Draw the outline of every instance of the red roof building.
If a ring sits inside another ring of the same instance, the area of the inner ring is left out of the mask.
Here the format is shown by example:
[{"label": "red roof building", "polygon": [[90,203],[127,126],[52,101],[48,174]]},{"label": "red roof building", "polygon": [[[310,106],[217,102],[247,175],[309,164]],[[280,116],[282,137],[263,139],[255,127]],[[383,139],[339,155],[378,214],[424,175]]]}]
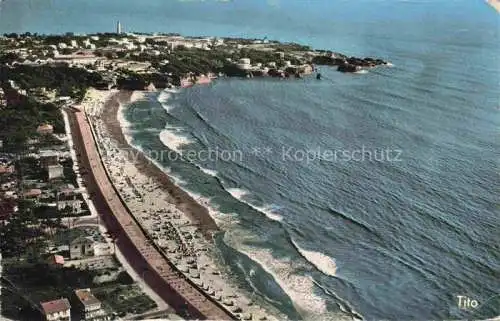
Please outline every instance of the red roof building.
[{"label": "red roof building", "polygon": [[53,132],[53,126],[49,124],[40,124],[37,129],[37,133],[41,134],[42,135],[52,134]]},{"label": "red roof building", "polygon": [[41,302],[40,304],[42,308],[43,313],[45,320],[50,321],[70,321],[71,317],[71,311],[70,313],[71,306],[69,302],[66,298],[59,299],[47,302]]}]

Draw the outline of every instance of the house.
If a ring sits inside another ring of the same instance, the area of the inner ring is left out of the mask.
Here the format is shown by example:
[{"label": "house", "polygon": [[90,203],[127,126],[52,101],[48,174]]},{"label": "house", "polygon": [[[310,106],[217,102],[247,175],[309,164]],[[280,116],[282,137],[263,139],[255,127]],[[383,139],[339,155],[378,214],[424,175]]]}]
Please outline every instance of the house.
[{"label": "house", "polygon": [[75,239],[70,242],[70,257],[72,260],[76,259],[80,259],[86,257],[94,256],[94,242],[91,238],[82,236]]},{"label": "house", "polygon": [[66,208],[70,208],[73,213],[77,213],[81,211],[83,202],[82,199],[77,198],[80,194],[80,190],[76,189],[70,184],[69,184],[60,190],[57,194],[57,206],[58,210],[62,210]]},{"label": "house", "polygon": [[74,292],[77,298],[78,305],[78,309],[80,313],[81,320],[91,321],[103,321],[111,319],[102,308],[102,304],[92,293],[90,289],[79,289]]},{"label": "house", "polygon": [[251,60],[248,58],[241,58],[238,63],[237,66],[239,69],[245,70],[249,70],[251,67]]},{"label": "house", "polygon": [[45,320],[50,321],[71,321],[71,307],[69,301],[65,298],[59,299],[47,302],[42,302],[40,303],[42,310],[43,315]]},{"label": "house", "polygon": [[51,165],[47,167],[48,175],[48,179],[50,180],[64,177],[64,168],[62,165],[58,164],[56,165]]},{"label": "house", "polygon": [[23,193],[24,198],[31,199],[37,199],[41,196],[42,192],[40,189],[31,189]]},{"label": "house", "polygon": [[40,150],[40,166],[46,170],[49,166],[58,165],[58,163],[59,155],[57,151],[49,150]]},{"label": "house", "polygon": [[3,174],[10,174],[14,173],[15,167],[11,165],[12,166],[8,166],[0,165],[0,175]]},{"label": "house", "polygon": [[53,133],[53,126],[49,124],[40,124],[37,129],[37,133],[41,135],[49,135]]}]

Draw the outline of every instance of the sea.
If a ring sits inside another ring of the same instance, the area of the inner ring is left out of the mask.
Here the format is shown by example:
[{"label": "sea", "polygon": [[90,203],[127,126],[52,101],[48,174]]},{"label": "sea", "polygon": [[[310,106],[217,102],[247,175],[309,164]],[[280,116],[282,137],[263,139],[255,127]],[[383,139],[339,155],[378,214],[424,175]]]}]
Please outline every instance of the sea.
[{"label": "sea", "polygon": [[233,281],[256,301],[286,319],[333,320],[438,320],[485,319],[500,316],[500,254],[499,177],[500,17],[494,9],[480,0],[231,0],[221,1],[111,0],[5,0],[0,3],[0,32],[75,33],[113,32],[118,19],[126,32],[172,32],[193,36],[229,36],[295,42],[359,57],[371,56],[390,61],[393,67],[380,67],[363,74],[342,74],[329,67],[320,67],[321,81],[312,76],[301,79],[218,79],[210,84],[152,93],[125,109],[126,132],[130,140],[196,199],[206,205],[223,231],[216,236],[217,258]]}]

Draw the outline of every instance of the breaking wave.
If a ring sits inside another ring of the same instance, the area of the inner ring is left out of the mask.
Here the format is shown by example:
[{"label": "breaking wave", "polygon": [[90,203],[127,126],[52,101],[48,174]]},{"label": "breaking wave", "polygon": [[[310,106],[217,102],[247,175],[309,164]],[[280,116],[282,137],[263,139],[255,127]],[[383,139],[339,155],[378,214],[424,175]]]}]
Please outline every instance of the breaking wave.
[{"label": "breaking wave", "polygon": [[291,242],[297,251],[309,262],[318,270],[324,274],[330,276],[336,276],[337,266],[335,260],[326,255],[316,251],[306,250],[302,248],[291,238]]},{"label": "breaking wave", "polygon": [[235,198],[241,202],[246,204],[256,210],[262,213],[267,217],[272,220],[278,222],[282,222],[283,217],[275,212],[281,208],[280,206],[274,205],[257,206],[251,203],[244,198],[250,194],[247,190],[237,188],[228,188],[225,190]]},{"label": "breaking wave", "polygon": [[181,154],[181,148],[188,145],[194,143],[189,138],[180,134],[182,132],[182,128],[178,127],[168,126],[160,133],[159,137],[161,141],[165,146],[174,151]]}]

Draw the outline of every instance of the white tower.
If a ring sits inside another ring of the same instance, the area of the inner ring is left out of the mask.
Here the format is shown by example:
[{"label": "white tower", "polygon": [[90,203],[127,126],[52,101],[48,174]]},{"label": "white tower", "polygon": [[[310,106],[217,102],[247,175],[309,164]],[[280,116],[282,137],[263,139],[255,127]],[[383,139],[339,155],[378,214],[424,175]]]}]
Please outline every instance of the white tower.
[{"label": "white tower", "polygon": [[122,30],[120,21],[117,21],[116,29],[116,33],[119,34],[121,34]]}]

